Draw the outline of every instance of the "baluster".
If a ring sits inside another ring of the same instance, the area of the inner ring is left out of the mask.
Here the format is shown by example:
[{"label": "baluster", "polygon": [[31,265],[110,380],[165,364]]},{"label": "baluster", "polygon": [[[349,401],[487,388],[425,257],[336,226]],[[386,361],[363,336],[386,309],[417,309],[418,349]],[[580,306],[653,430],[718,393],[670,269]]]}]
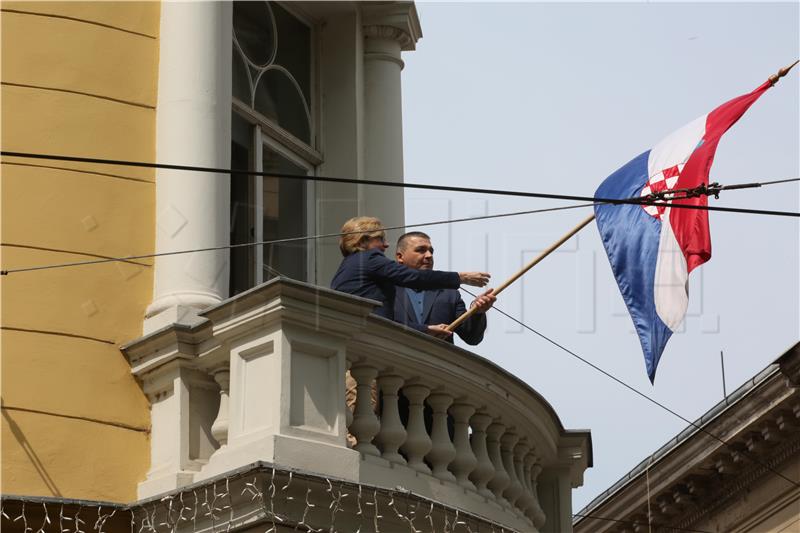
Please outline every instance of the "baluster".
[{"label": "baluster", "polygon": [[477,459],[472,450],[469,439],[469,419],[475,412],[475,407],[463,401],[459,401],[450,408],[450,412],[454,420],[454,442],[456,453],[455,457],[450,467],[454,473],[458,484],[466,488],[475,490],[475,485],[470,481],[468,476],[477,467]]},{"label": "baluster", "polygon": [[494,475],[488,483],[488,487],[493,493],[497,501],[502,504],[506,502],[503,496],[503,492],[510,482],[510,479],[504,468],[501,454],[500,443],[500,437],[505,431],[505,425],[498,421],[491,424],[487,429],[487,446],[490,459],[494,469]]},{"label": "baluster", "polygon": [[486,430],[493,418],[486,412],[480,411],[472,416],[470,420],[473,431],[471,441],[473,452],[477,459],[477,465],[470,475],[470,480],[474,483],[477,490],[482,496],[494,498],[493,492],[487,488],[487,484],[493,477],[495,470],[488,453],[487,448],[487,439]]},{"label": "baluster", "polygon": [[380,423],[375,415],[372,403],[372,383],[377,374],[377,369],[367,365],[356,365],[351,370],[351,376],[356,380],[356,400],[354,418],[350,430],[357,442],[354,449],[364,454],[380,456],[380,451],[371,442],[380,429]]},{"label": "baluster", "polygon": [[502,495],[513,507],[522,490],[522,487],[517,477],[514,462],[514,448],[520,436],[514,431],[510,429],[501,437],[501,453],[504,467],[509,477],[510,481],[508,486]]},{"label": "baluster", "polygon": [[398,392],[404,381],[402,377],[397,375],[381,375],[378,379],[378,385],[382,394],[382,411],[380,425],[380,431],[375,439],[382,450],[382,457],[392,462],[405,465],[406,461],[398,452],[399,447],[404,443],[407,433],[401,422],[398,407]]},{"label": "baluster", "polygon": [[535,507],[536,494],[534,491],[534,487],[532,477],[533,476],[532,472],[534,464],[538,461],[538,458],[534,452],[536,447],[533,447],[526,457],[525,460],[525,480],[530,500],[528,507],[524,510],[527,517],[534,521],[535,515],[534,511]]},{"label": "baluster", "polygon": [[446,481],[455,481],[455,476],[448,470],[448,466],[457,453],[450,439],[447,423],[447,409],[453,401],[452,395],[442,392],[435,392],[428,397],[428,402],[433,411],[433,425],[431,435],[432,447],[426,457],[433,467],[433,476]]},{"label": "baluster", "polygon": [[351,377],[350,371],[351,365],[351,361],[346,361],[345,364],[346,368],[345,379],[345,404],[346,424],[347,432],[349,433],[351,425],[353,421],[353,413],[351,407],[351,402],[348,401],[348,387],[347,385],[348,379],[346,378]]},{"label": "baluster", "polygon": [[213,372],[213,377],[220,387],[220,400],[218,414],[211,428],[211,434],[217,441],[222,449],[226,445],[228,440],[229,420],[229,401],[230,379],[229,367],[224,367]]},{"label": "baluster", "polygon": [[526,482],[525,483],[524,462],[524,458],[530,449],[526,438],[522,438],[514,449],[514,463],[516,475],[521,487],[520,493],[515,503],[518,509],[524,514],[524,510],[530,505],[529,501],[530,497]]},{"label": "baluster", "polygon": [[537,479],[542,469],[541,464],[536,463],[532,466],[531,473],[531,493],[533,497],[533,504],[530,510],[530,516],[536,528],[539,529],[545,524],[546,516],[540,505],[538,495],[538,486]]},{"label": "baluster", "polygon": [[409,403],[409,412],[406,431],[407,436],[401,448],[407,457],[408,466],[420,472],[431,474],[431,469],[422,461],[426,454],[431,450],[432,442],[427,432],[424,421],[424,401],[430,393],[430,389],[422,384],[412,384],[403,386],[403,392]]},{"label": "baluster", "polygon": [[522,494],[517,501],[517,505],[525,516],[528,516],[528,512],[533,504],[533,496],[531,493],[531,468],[537,457],[530,451],[534,448],[528,444],[528,439],[523,439],[517,446],[521,451],[519,468],[517,474],[522,485]]}]

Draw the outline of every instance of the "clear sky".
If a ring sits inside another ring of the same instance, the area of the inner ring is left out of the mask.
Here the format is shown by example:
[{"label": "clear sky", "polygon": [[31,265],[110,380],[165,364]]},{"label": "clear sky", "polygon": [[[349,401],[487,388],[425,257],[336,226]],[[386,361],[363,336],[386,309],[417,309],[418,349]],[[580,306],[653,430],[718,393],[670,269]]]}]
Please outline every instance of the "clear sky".
[{"label": "clear sky", "polygon": [[[685,3],[560,4],[556,3],[417,3],[424,35],[415,52],[406,53],[403,76],[405,181],[583,195],[592,195],[605,176],[679,127],[733,97],[750,91],[800,55],[799,4]],[[691,275],[689,312],[683,327],[666,346],[654,387],[647,380],[641,350],[593,224],[501,296],[498,306],[689,419],[695,419],[723,398],[719,351],[724,351],[728,393],[742,384],[800,339],[800,225],[797,219],[711,212],[713,259]],[[687,425],[495,312],[491,315],[486,340],[473,350],[523,378],[553,405],[567,428],[590,428],[594,438],[594,465],[573,497],[576,512]],[[724,184],[792,178],[800,176],[798,84],[798,67],[767,92],[721,140],[711,178]],[[588,209],[430,228],[438,269],[489,270],[496,285],[590,213]],[[569,202],[410,191],[406,192],[406,223],[565,205]],[[800,188],[797,183],[725,193],[711,205],[800,211]]]}]

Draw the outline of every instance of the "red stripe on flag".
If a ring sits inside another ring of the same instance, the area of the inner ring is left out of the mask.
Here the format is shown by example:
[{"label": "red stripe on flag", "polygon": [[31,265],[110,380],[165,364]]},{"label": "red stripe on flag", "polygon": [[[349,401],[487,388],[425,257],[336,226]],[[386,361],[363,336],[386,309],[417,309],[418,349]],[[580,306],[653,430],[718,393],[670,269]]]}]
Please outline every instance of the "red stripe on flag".
[{"label": "red stripe on flag", "polygon": [[[702,143],[690,156],[678,179],[675,188],[694,188],[708,182],[710,170],[720,138],[732,125],[736,123],[752,104],[773,84],[769,80],[752,92],[733,99],[721,105],[708,114],[706,121],[706,131]],[[711,256],[711,243],[708,216],[708,212],[703,210],[676,209],[670,211],[669,220],[676,238],[686,259],[688,272],[709,260]],[[706,206],[708,202],[706,195],[701,197],[678,200],[672,202],[678,204]]]}]

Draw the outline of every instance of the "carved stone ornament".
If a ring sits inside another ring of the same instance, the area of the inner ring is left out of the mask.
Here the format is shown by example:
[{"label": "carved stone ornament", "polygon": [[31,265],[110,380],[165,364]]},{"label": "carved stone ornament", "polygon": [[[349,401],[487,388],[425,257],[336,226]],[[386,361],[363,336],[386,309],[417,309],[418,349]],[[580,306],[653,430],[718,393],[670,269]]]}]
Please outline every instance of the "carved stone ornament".
[{"label": "carved stone ornament", "polygon": [[363,27],[363,33],[365,38],[388,39],[399,42],[401,46],[401,49],[406,49],[413,44],[413,40],[408,33],[396,27],[384,25],[371,25]]}]

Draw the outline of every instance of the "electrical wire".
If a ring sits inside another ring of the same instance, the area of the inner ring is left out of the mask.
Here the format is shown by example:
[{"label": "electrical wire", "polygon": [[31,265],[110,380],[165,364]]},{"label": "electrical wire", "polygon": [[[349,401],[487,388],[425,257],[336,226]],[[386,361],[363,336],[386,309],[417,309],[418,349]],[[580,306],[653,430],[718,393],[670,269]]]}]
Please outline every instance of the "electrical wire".
[{"label": "electrical wire", "polygon": [[[236,244],[176,251],[120,257],[114,257],[83,261],[26,267],[14,269],[0,270],[0,275],[25,272],[116,262],[129,262],[137,260],[202,252],[242,248],[263,245],[269,245],[308,240],[312,240],[335,237],[363,232],[358,230],[353,232],[320,234],[308,236],[303,236]],[[383,227],[384,231],[389,230],[404,229],[481,220],[509,217],[590,207],[594,205],[590,203],[514,212],[452,219],[398,226]]]},{"label": "electrical wire", "polygon": [[[800,484],[789,478],[740,449],[736,449],[730,444],[701,426],[677,413],[677,412],[625,382],[552,339],[516,318],[500,309],[495,304],[492,308],[527,330],[531,332],[609,378],[660,408],[676,417],[730,449],[746,457],[754,463],[766,469],[785,480],[795,487],[800,489]],[[476,294],[467,289],[460,287],[462,291],[476,298]]]},{"label": "electrical wire", "polygon": [[789,179],[776,180],[768,181],[759,183],[760,186],[779,184],[794,182],[799,182],[800,178],[787,178]]},{"label": "electrical wire", "polygon": [[[500,217],[576,208],[601,203],[617,205],[622,204],[630,204],[711,210],[744,213],[800,217],[800,213],[693,205],[660,201],[647,197],[620,199],[606,199],[590,197],[509,191],[490,189],[480,189],[422,184],[400,183],[290,174],[188,166],[114,160],[7,151],[1,151],[0,155],[27,158],[105,164],[125,165],[129,166],[235,174],[281,177],[299,179],[427,189],[494,194],[503,194],[554,199],[579,199],[593,202],[592,204],[526,211],[506,214],[452,220],[409,226],[398,226],[384,229],[397,229]],[[134,260],[191,253],[229,249],[332,237],[342,235],[337,233],[220,246],[122,257],[118,257],[14,269],[0,270],[0,275],[19,272],[25,272],[112,262],[126,262]],[[764,185],[800,181],[800,177],[784,180],[776,180],[769,182],[738,184],[723,186],[713,184],[716,188],[708,191],[704,188],[706,194],[717,194],[722,190],[760,187]],[[684,198],[673,198],[679,200]]]},{"label": "electrical wire", "polygon": [[[233,169],[130,161],[11,151],[0,151],[0,156],[97,164],[199,172],[235,175],[259,176],[322,182],[390,187],[494,195],[564,200],[614,204],[630,204],[698,210],[795,217],[800,217],[800,212],[793,212],[740,208],[732,208],[713,206],[663,202],[654,202],[639,198],[620,199],[616,198],[602,198],[590,196],[557,194],[496,189],[449,186],[407,182],[399,182],[323,176],[314,176],[266,171],[242,170]],[[732,190],[734,186],[726,186]]]}]

